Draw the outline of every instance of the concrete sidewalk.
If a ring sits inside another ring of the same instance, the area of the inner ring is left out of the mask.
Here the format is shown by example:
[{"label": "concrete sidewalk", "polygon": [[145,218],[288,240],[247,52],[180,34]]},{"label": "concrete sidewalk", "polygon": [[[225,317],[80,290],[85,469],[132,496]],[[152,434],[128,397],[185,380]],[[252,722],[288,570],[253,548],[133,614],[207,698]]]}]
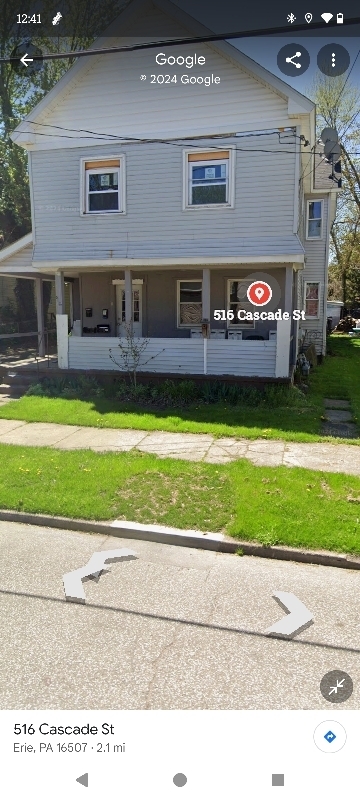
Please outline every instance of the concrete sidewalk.
[{"label": "concrete sidewalk", "polygon": [[360,476],[360,447],[322,443],[293,443],[260,439],[256,440],[227,438],[216,439],[210,435],[124,429],[103,429],[47,423],[27,423],[23,421],[0,419],[0,443],[28,446],[46,446],[64,450],[87,449],[100,452],[108,451],[123,452],[134,450],[153,454],[163,458],[168,457],[199,462],[225,464],[245,457],[257,466],[297,466],[320,471],[339,472]]}]

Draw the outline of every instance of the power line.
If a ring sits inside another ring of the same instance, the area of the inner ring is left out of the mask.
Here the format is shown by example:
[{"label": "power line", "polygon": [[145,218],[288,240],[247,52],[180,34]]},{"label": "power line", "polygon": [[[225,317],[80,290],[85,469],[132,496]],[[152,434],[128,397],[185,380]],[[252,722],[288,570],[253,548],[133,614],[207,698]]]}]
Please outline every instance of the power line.
[{"label": "power line", "polygon": [[[101,48],[85,50],[71,51],[63,53],[49,53],[41,55],[34,54],[32,57],[33,61],[37,61],[75,58],[125,52],[133,52],[139,50],[151,49],[159,47],[172,47],[182,45],[196,44],[261,36],[270,36],[282,34],[293,34],[297,32],[324,29],[323,23],[316,23],[302,24],[295,26],[280,26],[272,28],[253,29],[248,31],[231,32],[220,34],[210,34],[202,36],[139,43],[131,45],[106,48]],[[360,17],[355,17],[350,19],[344,20],[343,26],[360,25]],[[19,57],[10,57],[0,57],[0,62],[10,63],[14,61],[19,62]],[[336,21],[327,25],[328,28],[335,27]]]},{"label": "power line", "polygon": [[[360,54],[360,48],[349,71],[336,101],[335,107],[337,108],[340,99],[349,78],[358,58]],[[305,169],[307,169],[312,158],[312,154],[311,153],[310,158],[305,167],[301,176],[300,177],[299,181],[303,180],[311,174],[313,168],[304,176]],[[342,134],[343,137],[349,128],[356,117],[360,112],[358,111],[353,117],[345,130]],[[354,152],[349,154],[357,156],[359,153]],[[315,166],[315,172],[317,167],[319,167],[322,162]],[[314,155],[316,154],[314,150]]]},{"label": "power line", "polygon": [[[148,144],[163,144],[178,147],[183,147],[185,142],[190,147],[201,150],[208,146],[213,150],[223,150],[224,145],[215,146],[205,144],[208,139],[221,139],[222,143],[225,139],[233,139],[238,137],[239,133],[207,134],[189,137],[184,136],[176,139],[124,137],[116,134],[105,134],[85,129],[75,129],[27,120],[27,123],[44,127],[48,127],[63,131],[67,131],[81,134],[78,136],[72,136],[68,134],[42,132],[35,130],[33,135],[54,138],[65,138],[75,140],[82,140],[87,138],[91,141],[104,141],[118,143],[125,145]],[[242,147],[234,146],[231,150],[242,152],[276,154],[306,154],[305,150],[277,150],[253,147]],[[273,136],[278,135],[278,145],[283,143],[280,139],[281,133],[285,134],[284,138],[288,138],[292,137],[302,140],[302,136],[293,133],[275,130],[256,133],[241,132],[241,138],[260,137],[272,135]],[[324,156],[323,151],[317,151],[312,148],[311,155],[315,155]],[[195,140],[202,140],[202,144],[189,144]],[[349,151],[349,154],[355,156],[360,155],[357,151],[353,152]],[[309,163],[308,161],[303,171],[305,171]],[[82,136],[83,133],[89,134],[89,136]],[[288,141],[283,145],[288,147]],[[298,179],[301,180],[304,174]]]},{"label": "power line", "polygon": [[[90,141],[98,141],[117,142],[125,145],[134,144],[162,144],[179,147],[185,147],[181,142],[188,142],[185,138],[179,142],[175,142],[166,140],[132,140],[122,140],[120,137],[108,139],[105,137],[97,136],[98,139],[90,138]],[[287,154],[301,154],[305,151],[298,151],[292,150],[288,151],[283,149],[279,150],[273,150],[262,148],[246,148],[232,147],[232,150],[240,152],[276,154],[276,155]],[[35,132],[35,135],[53,138],[64,138],[74,140],[79,140],[90,137],[63,135],[65,134],[51,134],[39,132]],[[203,151],[207,144],[199,145],[188,145],[192,147]],[[218,150],[222,151],[224,149],[224,145],[218,148],[211,146],[211,149],[215,151]],[[204,138],[210,138],[205,136]]]},{"label": "power line", "polygon": [[[114,134],[107,134],[86,129],[72,129],[47,123],[41,123],[27,119],[27,122],[32,124],[68,132],[65,134],[56,134],[34,130],[34,135],[45,136],[56,138],[83,139],[88,137],[92,141],[103,140],[108,141],[121,142],[121,144],[166,144],[172,146],[182,147],[184,142],[188,143],[200,140],[202,141],[212,139],[220,140],[239,138],[258,138],[266,136],[278,136],[278,143],[282,144],[281,135],[284,140],[290,138],[303,140],[303,137],[290,130],[286,130],[282,131],[274,129],[270,131],[255,132],[228,133],[178,137],[173,139],[165,138],[124,137]],[[247,148],[235,147],[231,149],[243,152],[262,152],[271,153],[276,151],[260,148]],[[188,144],[192,147],[203,150],[205,144]],[[223,143],[217,147],[212,146],[212,150],[223,150]],[[288,151],[282,150],[280,152],[294,153],[294,150]],[[69,133],[76,133],[80,136],[70,136]],[[284,142],[285,147],[290,143]],[[89,136],[82,136],[83,132]],[[304,151],[296,151],[300,153]]]},{"label": "power line", "polygon": [[360,49],[359,49],[351,68],[348,73],[345,81],[342,87],[336,102],[336,108],[337,110],[338,106],[342,93],[343,93],[350,76],[353,69],[360,54]]},{"label": "power line", "polygon": [[122,137],[115,134],[98,132],[87,129],[73,129],[58,125],[54,125],[50,123],[42,123],[32,120],[25,120],[28,124],[38,125],[42,127],[49,127],[58,130],[80,133],[87,133],[95,136],[115,138],[118,142],[119,139],[138,142],[162,142],[200,140],[208,138],[216,139],[231,138],[239,137],[244,138],[268,136],[278,135],[279,139],[282,134],[284,138],[296,138],[303,140],[304,136],[296,134],[293,128],[275,129],[253,132],[249,131],[237,132],[226,132],[218,134],[208,134],[189,136],[162,139],[131,137]]}]

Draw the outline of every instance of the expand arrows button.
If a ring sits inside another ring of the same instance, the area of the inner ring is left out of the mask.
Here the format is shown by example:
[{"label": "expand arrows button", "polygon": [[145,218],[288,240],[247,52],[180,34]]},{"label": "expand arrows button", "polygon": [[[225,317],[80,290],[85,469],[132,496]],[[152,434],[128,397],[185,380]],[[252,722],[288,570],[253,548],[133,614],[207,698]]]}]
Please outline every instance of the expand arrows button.
[{"label": "expand arrows button", "polygon": [[265,631],[266,634],[276,634],[288,637],[293,637],[313,623],[313,615],[299,599],[294,594],[280,591],[276,591],[272,595],[286,613],[286,616],[281,619]]},{"label": "expand arrows button", "polygon": [[29,53],[25,53],[23,57],[20,60],[22,64],[26,67],[27,67],[30,62],[33,62],[33,58],[29,57],[28,54]]}]

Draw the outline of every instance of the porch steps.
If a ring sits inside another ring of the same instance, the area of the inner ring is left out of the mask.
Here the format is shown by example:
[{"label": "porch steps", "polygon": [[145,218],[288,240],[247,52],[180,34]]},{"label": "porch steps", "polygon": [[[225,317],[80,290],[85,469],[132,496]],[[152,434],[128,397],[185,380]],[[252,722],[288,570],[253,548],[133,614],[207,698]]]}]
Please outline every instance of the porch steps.
[{"label": "porch steps", "polygon": [[18,399],[25,394],[31,384],[35,382],[36,378],[34,374],[31,372],[27,374],[23,372],[19,373],[14,370],[2,370],[0,374],[0,379],[2,382],[0,385],[0,400],[13,399]]}]

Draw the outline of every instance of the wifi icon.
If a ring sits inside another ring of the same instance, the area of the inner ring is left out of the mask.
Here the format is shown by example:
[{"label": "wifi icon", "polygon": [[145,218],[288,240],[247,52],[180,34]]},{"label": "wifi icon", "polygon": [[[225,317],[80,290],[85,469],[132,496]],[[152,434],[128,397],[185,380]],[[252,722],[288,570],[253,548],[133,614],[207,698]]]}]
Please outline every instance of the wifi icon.
[{"label": "wifi icon", "polygon": [[323,13],[322,15],[321,13],[321,18],[327,23],[333,18],[333,14],[329,13]]}]

